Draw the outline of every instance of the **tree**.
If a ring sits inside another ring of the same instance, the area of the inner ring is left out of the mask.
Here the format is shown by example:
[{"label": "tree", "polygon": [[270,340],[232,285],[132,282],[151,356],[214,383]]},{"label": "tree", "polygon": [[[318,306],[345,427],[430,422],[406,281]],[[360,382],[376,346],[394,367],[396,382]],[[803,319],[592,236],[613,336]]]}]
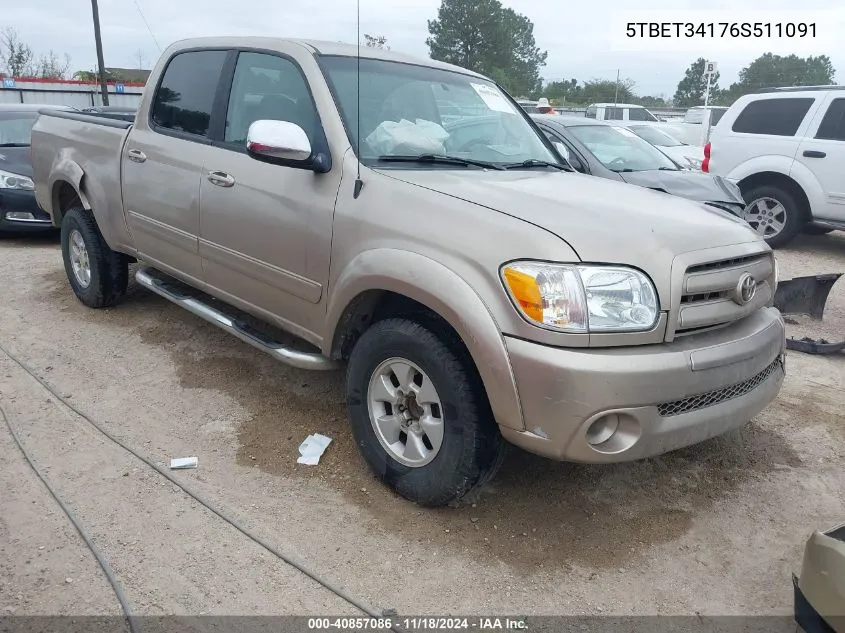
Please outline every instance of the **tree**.
[{"label": "tree", "polygon": [[627,78],[619,80],[618,89],[616,80],[607,80],[595,79],[584,82],[583,95],[583,99],[584,103],[600,103],[604,102],[611,103],[615,102],[622,103],[630,103],[636,99],[633,90],[635,83],[633,80]]},{"label": "tree", "polygon": [[382,49],[386,50],[390,50],[390,46],[387,44],[387,40],[386,36],[382,35],[373,36],[368,34],[364,34],[365,44],[368,47]]},{"label": "tree", "polygon": [[721,101],[731,103],[739,97],[759,90],[763,88],[817,85],[830,85],[834,83],[835,71],[829,57],[824,55],[801,58],[795,55],[783,56],[766,53],[753,61],[739,72],[739,82],[732,84],[728,92]]},{"label": "tree", "polygon": [[0,30],[0,70],[4,69],[12,77],[34,76],[36,72],[33,50],[21,40],[18,31],[13,27],[7,26]]},{"label": "tree", "polygon": [[[703,105],[707,86],[707,78],[704,74],[706,60],[702,56],[693,62],[685,72],[684,78],[679,82],[673,99],[675,107],[688,108],[697,105]],[[710,78],[710,101],[718,100],[720,92],[718,84],[720,74],[716,72]]]},{"label": "tree", "polygon": [[633,102],[648,108],[665,108],[670,106],[663,94],[658,96],[652,96],[634,97]]},{"label": "tree", "polygon": [[46,79],[64,79],[67,75],[71,63],[70,56],[65,53],[64,58],[61,62],[55,52],[51,49],[47,55],[41,55],[37,64],[35,76]]},{"label": "tree", "polygon": [[539,70],[545,64],[547,53],[537,48],[533,33],[533,23],[526,17],[508,8],[504,8],[499,0],[443,0],[436,19],[427,21],[430,37],[426,39],[431,58],[450,63],[488,75],[513,94],[528,95],[538,93],[542,86]]},{"label": "tree", "polygon": [[543,87],[542,95],[554,102],[557,106],[565,103],[579,103],[582,89],[578,84],[578,80],[574,78],[567,80],[552,81]]}]

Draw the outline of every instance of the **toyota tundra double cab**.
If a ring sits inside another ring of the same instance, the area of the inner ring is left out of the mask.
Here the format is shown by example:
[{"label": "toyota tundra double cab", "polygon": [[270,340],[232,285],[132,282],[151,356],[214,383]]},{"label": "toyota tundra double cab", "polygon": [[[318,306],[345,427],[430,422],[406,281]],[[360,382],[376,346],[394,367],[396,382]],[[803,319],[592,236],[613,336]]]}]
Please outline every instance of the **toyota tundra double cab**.
[{"label": "toyota tundra double cab", "polygon": [[129,264],[137,259],[135,282],[292,366],[316,370],[345,368],[348,409],[354,442],[377,476],[404,497],[431,506],[453,503],[494,475],[508,442],[553,459],[603,463],[646,458],[701,441],[745,424],[777,395],[784,376],[784,325],[773,303],[777,272],[771,249],[747,224],[718,209],[633,186],[574,173],[513,99],[485,76],[454,66],[369,48],[310,41],[237,37],[185,40],[168,47],[152,72],[134,122],[45,110],[33,130],[34,178],[38,202],[62,231],[62,255],[70,286],[80,301],[94,309],[114,304],[127,289]]}]

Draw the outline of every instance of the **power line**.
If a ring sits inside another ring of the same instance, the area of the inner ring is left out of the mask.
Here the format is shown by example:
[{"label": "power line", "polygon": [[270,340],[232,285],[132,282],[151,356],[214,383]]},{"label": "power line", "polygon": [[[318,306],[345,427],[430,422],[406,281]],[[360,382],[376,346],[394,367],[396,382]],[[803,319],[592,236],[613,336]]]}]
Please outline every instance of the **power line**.
[{"label": "power line", "polygon": [[162,49],[157,40],[142,10],[140,5],[137,0],[133,0],[136,7],[140,16],[159,51],[161,53]]}]

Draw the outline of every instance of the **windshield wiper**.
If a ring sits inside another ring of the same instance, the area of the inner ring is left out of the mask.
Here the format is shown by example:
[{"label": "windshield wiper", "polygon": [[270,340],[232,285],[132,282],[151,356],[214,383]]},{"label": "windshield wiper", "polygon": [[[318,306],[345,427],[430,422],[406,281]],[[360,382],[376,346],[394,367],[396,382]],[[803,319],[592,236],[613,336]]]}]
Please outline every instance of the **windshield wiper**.
[{"label": "windshield wiper", "polygon": [[568,171],[575,171],[570,166],[550,162],[536,159],[529,159],[518,163],[512,163],[504,165],[505,169],[533,168],[536,167],[551,167],[559,170]]},{"label": "windshield wiper", "polygon": [[679,169],[670,167],[669,167],[662,166],[658,168],[658,170],[663,171],[680,171]]},{"label": "windshield wiper", "polygon": [[29,147],[29,143],[17,143],[12,142],[8,143],[0,143],[0,147]]},{"label": "windshield wiper", "polygon": [[421,154],[416,156],[408,155],[384,155],[377,157],[380,162],[410,162],[427,163],[448,164],[466,166],[473,166],[498,170],[502,170],[505,168],[495,163],[459,157],[435,154]]}]

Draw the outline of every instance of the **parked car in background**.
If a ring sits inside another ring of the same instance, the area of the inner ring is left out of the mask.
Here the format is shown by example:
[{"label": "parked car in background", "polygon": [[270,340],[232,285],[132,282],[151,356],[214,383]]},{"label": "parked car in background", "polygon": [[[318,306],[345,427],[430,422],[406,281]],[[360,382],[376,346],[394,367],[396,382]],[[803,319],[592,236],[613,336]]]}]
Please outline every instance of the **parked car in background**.
[{"label": "parked car in background", "polygon": [[654,125],[617,122],[613,124],[629,129],[638,136],[656,147],[686,169],[700,170],[704,156],[704,147],[692,145],[683,142],[664,129]]},{"label": "parked car in background", "polygon": [[704,171],[729,178],[740,186],[747,204],[743,217],[773,246],[783,246],[800,232],[823,233],[836,229],[845,229],[845,85],[771,89],[742,97],[735,102],[713,130],[710,143],[705,148]]},{"label": "parked car in background", "polygon": [[710,125],[713,126],[717,125],[721,118],[728,110],[728,106],[693,106],[686,111],[682,122],[689,125],[701,125],[705,124],[709,113],[710,117]]},{"label": "parked car in background", "polygon": [[[515,102],[486,77],[462,68],[382,50],[338,43],[246,37],[183,40],[166,49],[152,72],[134,124],[75,112],[41,116],[33,132],[33,159],[38,199],[62,230],[62,255],[70,287],[82,303],[95,309],[114,304],[127,289],[129,259],[138,258],[137,283],[279,360],[300,368],[327,370],[346,365],[346,398],[354,443],[377,477],[406,497],[426,505],[447,505],[490,479],[502,461],[505,440],[550,458],[602,463],[639,459],[701,441],[745,424],[775,398],[783,381],[784,324],[773,302],[777,276],[771,249],[740,220],[683,199],[572,172],[561,164],[553,146]],[[678,167],[651,145],[629,133],[674,172]],[[438,98],[457,117],[447,123],[441,119]]]},{"label": "parked car in background", "polygon": [[588,106],[585,114],[586,118],[602,121],[638,121],[659,122],[662,120],[641,105],[631,104],[595,103]]},{"label": "parked car in background", "polygon": [[31,129],[39,115],[40,110],[46,108],[72,110],[58,106],[18,104],[0,104],[0,232],[25,232],[54,230],[50,216],[40,209],[36,201],[30,152]]},{"label": "parked car in background", "polygon": [[704,203],[714,208],[740,216],[745,207],[739,188],[725,179],[686,169],[651,144],[625,127],[576,117],[532,115],[534,121],[556,146],[558,150],[571,166],[580,172],[613,180],[621,181]]}]

